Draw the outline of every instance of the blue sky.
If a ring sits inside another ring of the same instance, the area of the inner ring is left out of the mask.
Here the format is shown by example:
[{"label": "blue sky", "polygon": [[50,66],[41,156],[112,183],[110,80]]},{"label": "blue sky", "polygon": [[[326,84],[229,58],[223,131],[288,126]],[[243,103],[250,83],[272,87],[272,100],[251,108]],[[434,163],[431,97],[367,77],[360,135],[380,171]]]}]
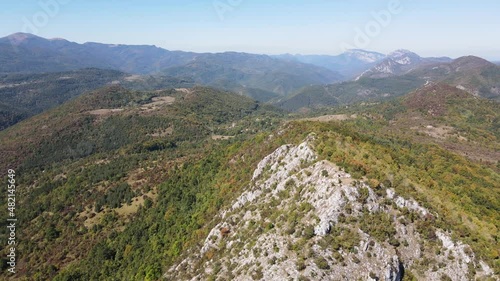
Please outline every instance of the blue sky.
[{"label": "blue sky", "polygon": [[290,53],[313,54],[339,54],[347,47],[360,48],[387,53],[400,48],[412,50],[423,56],[447,56],[456,57],[472,54],[495,60],[500,60],[500,16],[500,1],[494,0],[473,1],[449,0],[285,0],[134,0],[21,0],[17,1],[3,1],[0,13],[0,36],[5,36],[14,32],[25,31],[47,38],[58,37],[81,43],[91,41],[95,42],[156,45],[167,49],[203,52],[238,51],[271,54]]}]

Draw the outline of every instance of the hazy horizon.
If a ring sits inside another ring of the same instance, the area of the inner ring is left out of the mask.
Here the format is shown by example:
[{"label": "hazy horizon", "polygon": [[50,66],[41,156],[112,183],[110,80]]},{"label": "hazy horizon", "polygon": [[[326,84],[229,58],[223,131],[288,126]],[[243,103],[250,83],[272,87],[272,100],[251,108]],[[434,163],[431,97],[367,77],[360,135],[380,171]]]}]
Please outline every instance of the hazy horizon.
[{"label": "hazy horizon", "polygon": [[280,1],[211,0],[205,1],[197,0],[187,3],[179,1],[140,1],[132,0],[120,2],[112,1],[43,0],[31,3],[21,2],[3,4],[0,32],[4,37],[17,32],[31,33],[44,38],[63,38],[76,43],[95,42],[110,44],[153,45],[166,49],[199,52],[224,52],[229,51],[275,55],[279,54],[326,55],[338,55],[346,49],[360,49],[387,54],[397,49],[407,49],[425,57],[448,56],[454,58],[469,55],[476,55],[492,61],[500,61],[500,39],[491,32],[500,29],[500,20],[495,14],[500,8],[500,3],[493,1],[484,1],[480,5],[470,2],[457,4],[448,0],[437,3],[433,1],[391,0],[361,1],[351,2],[342,0]]}]

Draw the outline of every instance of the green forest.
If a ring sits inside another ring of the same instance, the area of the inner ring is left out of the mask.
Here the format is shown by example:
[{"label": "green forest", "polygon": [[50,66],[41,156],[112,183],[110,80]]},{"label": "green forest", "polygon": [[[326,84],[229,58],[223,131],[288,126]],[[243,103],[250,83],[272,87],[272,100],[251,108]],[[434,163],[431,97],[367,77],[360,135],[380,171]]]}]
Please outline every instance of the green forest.
[{"label": "green forest", "polygon": [[[391,102],[347,108],[339,108],[317,114],[343,114],[358,113],[356,118],[331,122],[308,121],[286,115],[280,110],[231,93],[199,87],[187,91],[169,90],[151,92],[126,90],[118,85],[94,91],[0,133],[3,146],[2,158],[17,171],[18,181],[26,187],[19,191],[19,242],[21,280],[159,280],[166,269],[206,237],[214,222],[212,218],[231,203],[248,185],[257,163],[281,145],[289,143],[298,144],[311,133],[316,133],[315,148],[321,159],[329,160],[346,170],[357,180],[366,181],[379,193],[390,187],[406,198],[414,198],[423,206],[439,216],[419,222],[419,233],[433,241],[432,230],[437,227],[451,232],[454,238],[470,245],[478,257],[500,272],[498,234],[500,218],[499,164],[457,153],[448,144],[457,140],[452,135],[434,143],[431,137],[417,130],[402,132],[393,126],[407,126],[405,115],[416,114],[426,122],[451,126],[472,142],[463,141],[466,148],[475,145],[486,151],[498,148],[498,112],[494,110],[495,104],[485,101],[473,102],[450,98],[445,107],[449,114],[441,116],[429,115],[427,110],[410,102],[411,96]],[[399,244],[390,239],[392,228],[380,228],[388,219],[382,214],[366,214],[359,222],[360,229],[382,241],[387,241],[397,248]],[[338,229],[339,236],[330,242],[352,248],[356,241],[349,229]],[[175,102],[156,107],[153,102],[162,97],[174,98]],[[1,210],[1,235],[5,238],[5,210]],[[109,109],[105,115],[92,114],[99,109]],[[325,268],[325,261],[318,259],[317,263]]]}]

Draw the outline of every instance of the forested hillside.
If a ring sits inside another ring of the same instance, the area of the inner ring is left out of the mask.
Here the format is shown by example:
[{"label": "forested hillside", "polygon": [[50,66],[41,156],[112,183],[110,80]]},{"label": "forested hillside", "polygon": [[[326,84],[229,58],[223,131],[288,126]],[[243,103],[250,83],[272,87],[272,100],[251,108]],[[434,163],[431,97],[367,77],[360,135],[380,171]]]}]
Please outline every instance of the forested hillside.
[{"label": "forested hillside", "polygon": [[[449,277],[458,272],[485,279],[499,273],[497,236],[499,225],[499,164],[494,158],[498,150],[498,103],[477,98],[464,91],[442,84],[429,85],[396,101],[331,109],[322,116],[289,121],[281,111],[235,94],[200,87],[153,91],[133,91],[117,86],[107,87],[87,94],[0,132],[2,167],[15,169],[19,188],[20,249],[19,278],[35,280],[158,280],[185,260],[199,256],[197,262],[178,269],[175,279],[185,280],[199,273],[205,279],[220,279],[245,276],[260,279],[287,264],[296,277],[319,280],[334,268],[360,271],[359,277],[381,276],[381,271],[375,268],[382,260],[395,273],[400,272],[391,265],[399,260],[404,268],[406,280]],[[353,192],[351,210],[343,204],[344,219],[323,217],[331,228],[329,234],[313,231],[319,215],[324,216],[321,200],[332,200],[344,188]],[[279,234],[283,239],[275,249],[260,248],[251,255],[268,256],[263,264],[257,258],[246,265],[240,260],[226,263],[230,251],[252,247],[251,240]],[[260,219],[249,220],[245,227],[234,224],[219,227],[224,210],[229,210],[242,195],[252,216],[259,214]],[[316,156],[300,162],[301,153],[292,153],[268,167],[261,162],[283,145],[296,146],[312,135],[307,144]],[[255,201],[247,196],[255,183],[255,175],[275,179],[266,188],[271,195],[264,201]],[[325,194],[317,193],[316,188],[323,188],[324,181],[334,181],[338,172],[345,176]],[[397,204],[413,201],[426,210],[427,217]],[[214,233],[219,237],[211,243],[216,247],[200,254],[200,250]],[[292,199],[297,205],[289,204],[290,214],[278,207],[280,201]],[[307,186],[295,185],[287,177],[299,177],[300,172]],[[413,241],[397,234],[402,228],[412,233]],[[390,260],[371,258],[378,253],[373,249],[381,249],[380,256],[392,255]],[[422,256],[410,256],[402,253],[416,250],[423,252]],[[238,237],[250,244],[227,243]],[[372,272],[360,270],[357,264],[373,267]],[[448,239],[452,241],[454,249],[442,244]],[[297,169],[277,173],[293,164]],[[449,266],[457,266],[457,272],[448,270]],[[365,250],[364,243],[375,243]]]},{"label": "forested hillside", "polygon": [[119,84],[130,89],[143,90],[155,90],[167,88],[182,87],[189,87],[194,86],[194,81],[163,76],[148,76],[130,75],[122,72],[111,70],[104,70],[92,68],[72,71],[37,74],[0,74],[0,131],[18,122],[64,103],[65,102],[82,94],[102,87],[106,85]]},{"label": "forested hillside", "polygon": [[[180,168],[203,157],[204,151],[219,150],[221,143],[228,143],[223,139],[233,139],[238,142],[262,129],[271,128],[277,124],[273,120],[281,116],[280,112],[250,99],[230,93],[203,88],[140,92],[127,90],[118,86],[110,86],[82,96],[59,107],[20,123],[0,133],[2,167],[16,170],[17,179],[22,185],[18,192],[19,219],[24,222],[20,232],[20,252],[30,253],[22,256],[19,263],[20,275],[32,280],[46,280],[67,265],[86,257],[97,243],[124,231],[129,222],[142,220],[139,214],[157,200],[160,184],[170,178],[171,169]],[[168,200],[177,200],[170,196]],[[2,218],[6,215],[2,209]],[[3,238],[7,234],[2,230]]]},{"label": "forested hillside", "polygon": [[42,0],[2,2],[0,47],[0,189],[4,204],[0,204],[0,281],[456,281],[500,281],[500,37],[493,31],[500,30],[500,1],[460,1],[441,3],[426,1],[258,1],[224,0],[200,1],[92,1]]}]

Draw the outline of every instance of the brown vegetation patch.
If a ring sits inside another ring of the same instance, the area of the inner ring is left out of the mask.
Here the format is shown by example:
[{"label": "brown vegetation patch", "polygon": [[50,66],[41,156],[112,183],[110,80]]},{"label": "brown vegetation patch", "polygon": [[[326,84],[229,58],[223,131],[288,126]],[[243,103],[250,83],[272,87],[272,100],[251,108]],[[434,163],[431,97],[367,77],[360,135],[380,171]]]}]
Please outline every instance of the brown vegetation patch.
[{"label": "brown vegetation patch", "polygon": [[429,125],[423,128],[417,128],[418,131],[426,134],[429,136],[434,138],[445,139],[452,136],[455,129],[453,127],[445,126],[438,126],[436,127]]},{"label": "brown vegetation patch", "polygon": [[164,97],[156,97],[152,98],[152,102],[147,104],[142,105],[141,108],[144,111],[151,111],[155,110],[159,107],[165,105],[170,105],[174,103],[175,102],[175,98],[174,97],[166,96]]},{"label": "brown vegetation patch", "polygon": [[220,229],[221,235],[224,237],[228,236],[230,233],[231,232],[229,228],[224,227]]},{"label": "brown vegetation patch", "polygon": [[83,220],[83,223],[86,228],[89,229],[101,222],[105,214],[115,212],[122,218],[126,218],[131,215],[135,214],[144,203],[146,198],[150,198],[154,202],[158,196],[156,188],[146,193],[133,198],[132,199],[130,204],[122,204],[120,208],[111,209],[107,207],[102,209],[101,211],[97,213],[93,210],[93,206],[87,206],[84,211],[81,212],[77,215],[79,219]]},{"label": "brown vegetation patch", "polygon": [[446,108],[447,101],[451,99],[456,99],[472,97],[468,93],[464,91],[448,85],[443,83],[437,84],[431,83],[426,86],[410,94],[406,100],[405,105],[410,109],[416,109],[424,112],[432,116],[442,116],[446,113],[447,107]]},{"label": "brown vegetation patch", "polygon": [[114,209],[118,215],[122,217],[126,217],[130,215],[134,214],[138,211],[139,207],[143,205],[146,198],[150,198],[153,201],[155,201],[158,194],[157,195],[156,189],[154,189],[143,195],[138,196],[133,198],[131,204],[123,204],[120,208]]},{"label": "brown vegetation patch", "polygon": [[120,108],[118,109],[100,109],[89,111],[90,114],[98,116],[104,116],[109,115],[115,113],[121,112],[125,109],[120,109]]}]

